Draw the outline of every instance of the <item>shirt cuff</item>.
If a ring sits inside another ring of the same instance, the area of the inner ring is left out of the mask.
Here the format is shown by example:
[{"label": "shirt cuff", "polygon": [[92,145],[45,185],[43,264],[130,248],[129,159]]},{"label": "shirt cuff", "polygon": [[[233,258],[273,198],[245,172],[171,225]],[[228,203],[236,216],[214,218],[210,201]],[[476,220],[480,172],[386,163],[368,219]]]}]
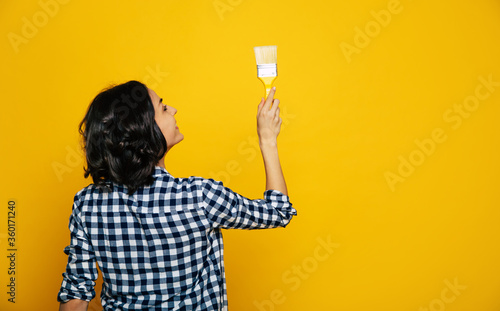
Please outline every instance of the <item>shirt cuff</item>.
[{"label": "shirt cuff", "polygon": [[74,280],[71,279],[73,278],[65,273],[63,273],[64,278],[59,292],[57,298],[57,302],[66,302],[73,299],[78,299],[90,302],[95,296],[95,289],[94,291],[95,282],[88,280],[78,280],[73,277]]},{"label": "shirt cuff", "polygon": [[293,207],[289,197],[281,192],[277,190],[266,190],[264,193],[264,199],[271,204],[272,207],[280,211],[280,212],[285,219],[291,219],[291,215],[297,215],[297,211]]},{"label": "shirt cuff", "polygon": [[277,190],[266,190],[264,193],[264,199],[268,201],[277,201],[291,204],[288,196]]}]

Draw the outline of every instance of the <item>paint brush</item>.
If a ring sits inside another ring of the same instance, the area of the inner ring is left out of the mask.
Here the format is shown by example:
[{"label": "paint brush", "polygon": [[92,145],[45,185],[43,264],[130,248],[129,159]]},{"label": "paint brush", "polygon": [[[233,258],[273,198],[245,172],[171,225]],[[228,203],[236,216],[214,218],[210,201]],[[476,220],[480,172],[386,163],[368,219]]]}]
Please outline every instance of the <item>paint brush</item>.
[{"label": "paint brush", "polygon": [[258,77],[264,85],[266,90],[266,94],[265,99],[268,96],[274,81],[277,77],[277,46],[273,45],[274,46],[264,46],[254,47],[254,51],[256,59],[257,67],[257,73]]}]

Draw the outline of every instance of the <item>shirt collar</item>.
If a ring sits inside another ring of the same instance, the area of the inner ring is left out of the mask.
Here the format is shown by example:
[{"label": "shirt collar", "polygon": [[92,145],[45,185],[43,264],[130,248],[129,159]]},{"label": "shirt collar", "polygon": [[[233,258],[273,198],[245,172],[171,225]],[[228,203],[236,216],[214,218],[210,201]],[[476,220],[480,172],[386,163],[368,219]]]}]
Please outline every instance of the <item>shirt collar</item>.
[{"label": "shirt collar", "polygon": [[154,179],[155,178],[167,175],[171,175],[170,174],[165,168],[159,166],[155,166],[155,170],[153,174]]}]

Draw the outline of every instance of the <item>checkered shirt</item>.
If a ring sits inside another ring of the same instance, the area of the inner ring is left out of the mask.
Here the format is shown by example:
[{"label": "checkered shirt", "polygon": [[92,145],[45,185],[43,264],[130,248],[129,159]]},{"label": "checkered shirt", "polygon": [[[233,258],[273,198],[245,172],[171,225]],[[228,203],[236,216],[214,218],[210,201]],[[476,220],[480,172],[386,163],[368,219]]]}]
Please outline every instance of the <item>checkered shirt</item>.
[{"label": "checkered shirt", "polygon": [[221,229],[237,228],[242,229],[255,229],[285,227],[296,213],[287,196],[276,190],[264,191],[264,199],[250,200],[223,186],[221,182],[199,177],[174,178],[163,168],[157,166],[154,173],[155,181],[153,185],[140,188],[130,197],[125,186],[113,184],[113,192],[101,192],[92,184],[84,188],[75,195],[72,214],[69,223],[71,243],[63,250],[69,257],[57,301],[67,301],[71,299],[92,300],[95,296],[94,286],[98,275],[97,264],[102,272],[103,280],[101,300],[104,310],[227,310],[226,288],[223,255],[223,242]]}]

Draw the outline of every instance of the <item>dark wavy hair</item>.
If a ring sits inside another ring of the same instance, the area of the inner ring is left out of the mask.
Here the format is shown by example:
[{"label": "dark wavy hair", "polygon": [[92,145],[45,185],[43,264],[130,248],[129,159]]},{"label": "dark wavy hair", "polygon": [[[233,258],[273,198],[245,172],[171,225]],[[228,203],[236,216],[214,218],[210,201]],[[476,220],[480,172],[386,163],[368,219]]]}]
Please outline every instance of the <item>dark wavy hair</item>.
[{"label": "dark wavy hair", "polygon": [[82,143],[86,158],[85,178],[91,175],[96,186],[103,191],[113,191],[110,181],[127,186],[129,196],[134,193],[139,187],[152,184],[154,180],[153,175],[155,166],[167,151],[167,142],[155,120],[155,111],[146,86],[138,81],[130,81],[104,90],[96,96],[90,104],[86,114],[79,126],[79,131],[82,136]]}]

